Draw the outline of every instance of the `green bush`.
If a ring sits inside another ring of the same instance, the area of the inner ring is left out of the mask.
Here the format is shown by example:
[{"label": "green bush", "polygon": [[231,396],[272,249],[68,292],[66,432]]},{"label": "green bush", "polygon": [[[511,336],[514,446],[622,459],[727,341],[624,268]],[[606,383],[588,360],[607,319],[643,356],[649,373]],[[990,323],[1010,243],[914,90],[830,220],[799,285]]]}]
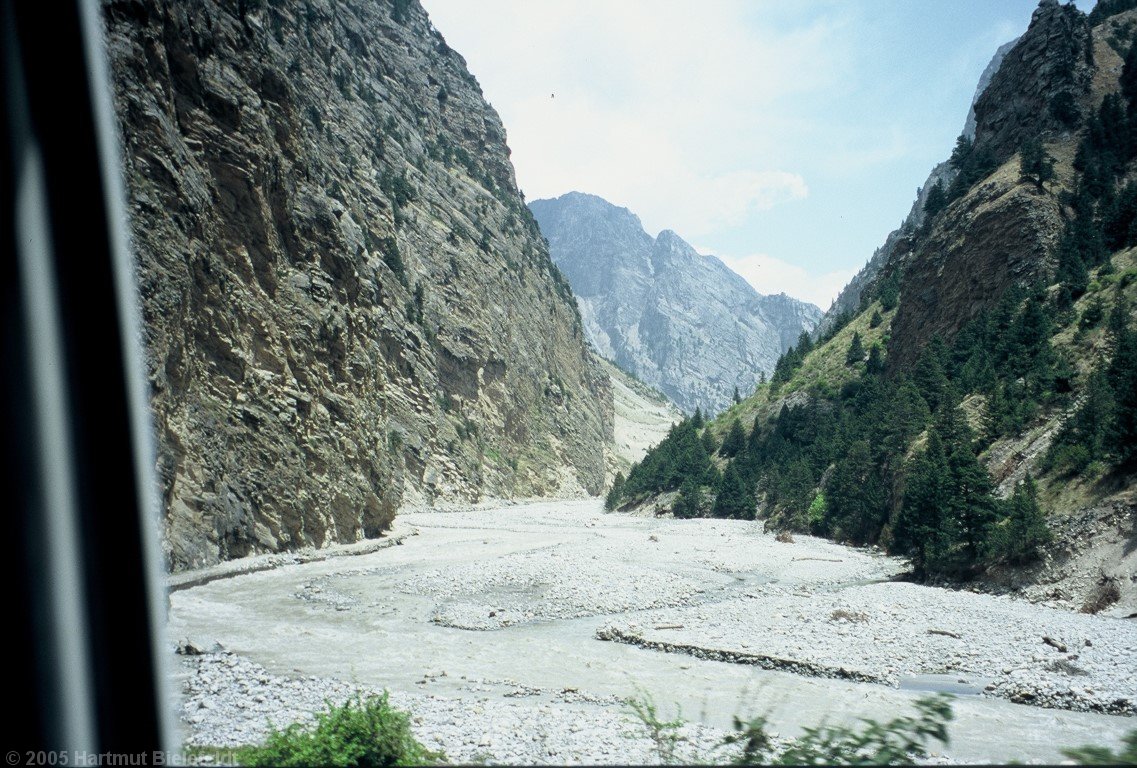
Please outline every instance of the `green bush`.
[{"label": "green bush", "polygon": [[340,707],[328,705],[328,710],[317,714],[315,725],[295,723],[282,730],[272,729],[263,745],[245,748],[238,752],[238,762],[243,765],[266,766],[361,766],[426,765],[440,761],[444,756],[427,750],[412,736],[408,714],[390,707],[387,691],[380,696],[363,697],[360,693]]},{"label": "green bush", "polygon": [[1083,765],[1137,765],[1137,730],[1132,730],[1123,740],[1123,747],[1119,752],[1115,753],[1106,748],[1094,745],[1089,745],[1077,748],[1062,750],[1063,754],[1077,763]]},{"label": "green bush", "polygon": [[808,518],[811,531],[818,533],[823,532],[825,528],[825,521],[827,514],[827,503],[824,494],[819,492],[814,498],[808,509]]},{"label": "green bush", "polygon": [[948,743],[947,725],[953,718],[949,696],[919,698],[915,703],[918,713],[915,717],[897,717],[885,723],[863,718],[859,729],[843,726],[822,725],[804,729],[803,735],[792,743],[789,749],[775,756],[772,743],[766,732],[766,719],[761,717],[748,721],[735,720],[735,734],[727,738],[727,743],[742,743],[743,749],[733,762],[744,765],[911,765],[915,758],[927,757],[927,746],[931,740]]}]

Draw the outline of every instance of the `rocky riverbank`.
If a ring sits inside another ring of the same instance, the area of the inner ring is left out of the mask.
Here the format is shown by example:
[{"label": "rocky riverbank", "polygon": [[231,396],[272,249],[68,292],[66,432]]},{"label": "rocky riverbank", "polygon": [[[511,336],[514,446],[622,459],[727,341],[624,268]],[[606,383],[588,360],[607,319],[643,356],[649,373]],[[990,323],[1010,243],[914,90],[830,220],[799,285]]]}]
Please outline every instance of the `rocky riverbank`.
[{"label": "rocky riverbank", "polygon": [[1137,625],[1131,620],[1088,616],[1008,598],[902,583],[880,583],[825,590],[769,585],[754,587],[738,598],[679,609],[653,611],[636,617],[636,621],[601,628],[598,637],[648,647],[815,676],[867,680],[898,687],[956,690],[1000,697],[1034,706],[1127,715],[1137,714]]},{"label": "rocky riverbank", "polygon": [[[391,705],[411,714],[412,732],[430,750],[443,752],[448,762],[459,764],[646,764],[660,762],[659,745],[624,700],[613,697],[598,698],[570,689],[550,692],[513,684],[514,691],[508,700],[487,695],[492,689],[487,681],[462,679],[463,686],[471,696],[459,699],[427,693],[391,692]],[[366,695],[380,693],[374,688],[318,676],[281,677],[242,657],[222,650],[193,656],[180,662],[183,696],[181,713],[187,746],[224,749],[263,742],[272,726],[282,728],[289,723],[311,721],[313,713],[350,700],[359,691]],[[721,744],[727,732],[698,724],[688,724],[677,731],[674,756],[678,762],[695,762],[715,755],[726,760],[733,753]],[[422,687],[428,689],[431,680],[447,674],[437,672],[423,678]],[[550,696],[558,706],[533,700]]]},{"label": "rocky riverbank", "polygon": [[955,693],[951,742],[936,759],[958,762],[1056,762],[1062,748],[1091,743],[1114,747],[1133,729],[1137,666],[1137,623],[1128,619],[1080,614],[1015,598],[928,587],[894,580],[906,564],[872,550],[853,549],[805,536],[781,543],[756,523],[604,515],[597,500],[407,513],[400,519],[420,532],[397,545],[365,554],[292,564],[194,586],[171,594],[171,635],[209,650],[217,640],[228,652],[182,657],[183,715],[190,743],[222,746],[260,739],[269,721],[282,726],[360,690],[390,690],[393,704],[412,713],[421,741],[458,761],[564,763],[661,761],[626,702],[644,693],[654,699],[664,720],[681,713],[692,725],[680,745],[690,760],[721,741],[735,717],[767,716],[771,728],[789,739],[820,723],[852,724],[861,717],[889,721],[932,692]]}]

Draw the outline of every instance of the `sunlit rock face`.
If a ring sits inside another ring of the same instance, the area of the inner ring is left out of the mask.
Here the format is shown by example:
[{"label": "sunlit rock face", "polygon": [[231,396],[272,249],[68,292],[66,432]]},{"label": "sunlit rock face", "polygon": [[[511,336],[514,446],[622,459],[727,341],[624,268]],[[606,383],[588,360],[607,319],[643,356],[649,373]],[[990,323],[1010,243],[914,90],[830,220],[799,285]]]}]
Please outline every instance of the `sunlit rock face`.
[{"label": "sunlit rock face", "polygon": [[715,257],[700,255],[674,232],[666,229],[654,238],[647,234],[637,216],[596,196],[573,192],[555,199],[534,201],[529,205],[549,243],[550,254],[574,287],[588,337],[600,354],[666,394],[685,411],[717,412],[731,403],[735,387],[744,396],[752,391],[763,372],[770,373],[782,352],[796,342],[802,330],[813,330],[821,314],[817,307],[781,294],[764,296]]},{"label": "sunlit rock face", "polygon": [[588,350],[577,308],[517,190],[503,127],[458,53],[451,50],[416,1],[144,2],[109,0],[103,4],[129,193],[166,523],[166,551],[173,568],[188,568],[257,552],[347,542],[381,533],[402,503],[601,491],[613,424],[610,383]]}]

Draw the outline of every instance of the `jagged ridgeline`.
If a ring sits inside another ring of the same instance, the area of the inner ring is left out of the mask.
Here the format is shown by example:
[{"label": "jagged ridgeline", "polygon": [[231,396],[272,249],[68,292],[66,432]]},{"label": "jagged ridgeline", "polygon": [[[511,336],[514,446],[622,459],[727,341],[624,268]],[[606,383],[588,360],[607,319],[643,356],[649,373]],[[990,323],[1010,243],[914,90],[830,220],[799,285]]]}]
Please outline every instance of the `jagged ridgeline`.
[{"label": "jagged ridgeline", "polygon": [[715,256],[701,255],[673,231],[665,230],[654,237],[645,232],[637,215],[593,195],[571,192],[554,199],[532,201],[529,205],[548,241],[551,256],[569,280],[580,306],[586,335],[599,354],[663,393],[688,414],[698,409],[717,412],[728,406],[739,391],[751,391],[764,371],[769,372],[780,355],[796,341],[803,329],[811,332],[822,315],[817,307],[782,294],[762,295]]},{"label": "jagged ridgeline", "polygon": [[579,313],[516,186],[502,125],[459,55],[448,47],[416,0],[146,2],[106,0],[103,5],[123,142],[165,507],[167,552],[175,569],[253,553],[356,540],[384,530],[400,504],[601,490],[613,425],[610,383],[585,346]]},{"label": "jagged ridgeline", "polygon": [[1027,564],[1047,546],[1061,521],[1088,509],[1133,508],[1137,452],[1137,182],[1131,181],[1137,163],[1137,14],[1130,3],[1100,3],[1091,24],[1074,6],[1046,1],[1036,11],[1029,29],[1008,52],[975,105],[975,136],[962,135],[934,192],[922,191],[924,220],[889,250],[889,259],[861,294],[860,309],[829,321],[819,339],[804,337],[779,360],[774,375],[748,398],[705,425],[700,414],[680,424],[608,494],[609,509],[651,504],[680,516],[763,517],[775,528],[819,534],[854,543],[876,543],[910,558],[921,575],[969,576],[993,566]]}]

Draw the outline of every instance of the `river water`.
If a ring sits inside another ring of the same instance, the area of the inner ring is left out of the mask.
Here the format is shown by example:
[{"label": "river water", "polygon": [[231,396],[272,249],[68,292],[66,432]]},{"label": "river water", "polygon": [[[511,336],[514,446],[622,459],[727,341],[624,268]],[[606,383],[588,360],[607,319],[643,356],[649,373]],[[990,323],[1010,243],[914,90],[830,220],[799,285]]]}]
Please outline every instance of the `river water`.
[{"label": "river water", "polygon": [[[950,745],[938,750],[958,762],[1056,761],[1061,747],[1093,743],[1116,744],[1137,722],[1131,717],[1028,706],[980,694],[989,681],[1014,667],[1053,664],[1028,638],[1043,631],[1098,640],[1073,662],[1087,670],[1072,682],[1088,687],[1128,686],[1137,637],[1133,622],[1068,614],[1011,600],[890,583],[903,564],[895,559],[806,537],[780,544],[757,524],[738,521],[681,521],[603,514],[598,501],[541,502],[480,510],[403,514],[398,526],[417,531],[398,545],[360,556],[339,557],[222,579],[171,594],[170,635],[208,646],[214,642],[280,676],[332,678],[403,695],[470,705],[500,700],[566,716],[588,711],[623,717],[629,709],[618,699],[647,693],[667,716],[679,708],[686,719],[729,730],[733,716],[764,714],[782,736],[794,736],[805,726],[870,717],[884,720],[910,711],[914,699],[935,689],[956,693]],[[818,663],[824,669],[864,670],[898,685],[808,676],[596,639],[596,631],[608,625],[688,647],[719,648]],[[516,745],[504,753],[523,760],[540,758]],[[958,639],[926,632],[940,626],[956,626]],[[850,619],[836,618],[831,606],[848,604]],[[1012,624],[1025,633],[1001,640]],[[574,756],[561,753],[548,762],[564,762]],[[913,605],[934,610],[925,617]]]}]

